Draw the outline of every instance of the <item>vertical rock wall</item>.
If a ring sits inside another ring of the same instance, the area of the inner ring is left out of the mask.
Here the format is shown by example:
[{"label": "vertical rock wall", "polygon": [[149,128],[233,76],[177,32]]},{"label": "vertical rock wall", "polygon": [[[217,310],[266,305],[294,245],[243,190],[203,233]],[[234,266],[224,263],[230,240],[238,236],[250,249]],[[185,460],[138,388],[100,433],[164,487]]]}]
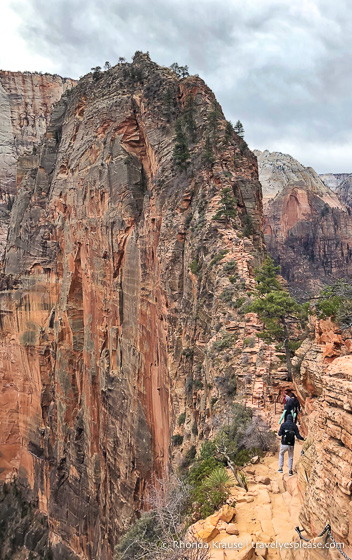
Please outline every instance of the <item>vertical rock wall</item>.
[{"label": "vertical rock wall", "polygon": [[[118,536],[143,502],[146,482],[165,474],[177,455],[170,442],[180,413],[186,411],[184,450],[211,432],[211,399],[218,400],[219,414],[232,400],[220,390],[235,366],[242,375],[255,366],[254,352],[246,348],[246,359],[241,363],[243,333],[257,328],[238,314],[253,281],[253,268],[263,257],[261,188],[258,181],[256,159],[236,135],[225,142],[225,121],[212,93],[199,78],[178,79],[175,74],[152,63],[146,55],[138,54],[132,64],[121,64],[94,81],[89,75],[56,105],[41,148],[26,161],[26,173],[19,172],[19,189],[11,215],[0,299],[2,314],[0,349],[1,361],[1,399],[0,466],[3,479],[16,473],[21,481],[29,483],[42,511],[46,512],[56,559],[71,552],[84,558],[110,559]],[[175,118],[183,116],[187,133],[187,102],[191,95],[194,105],[194,139],[188,139],[191,163],[186,173],[174,167]],[[237,211],[235,223],[214,220],[224,187],[232,191]],[[203,152],[209,130],[208,115],[216,107],[218,111],[217,141],[214,145],[215,164],[205,162]],[[227,351],[212,352],[215,341],[231,339]],[[232,281],[224,264],[232,262]],[[251,223],[247,238],[243,236],[244,225]]]}]

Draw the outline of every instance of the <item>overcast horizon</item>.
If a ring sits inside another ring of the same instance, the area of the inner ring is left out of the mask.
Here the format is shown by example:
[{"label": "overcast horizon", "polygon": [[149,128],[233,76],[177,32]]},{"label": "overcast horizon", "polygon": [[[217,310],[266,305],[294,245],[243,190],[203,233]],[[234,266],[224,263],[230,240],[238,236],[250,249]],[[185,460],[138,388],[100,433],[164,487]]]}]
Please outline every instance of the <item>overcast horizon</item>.
[{"label": "overcast horizon", "polygon": [[190,74],[199,74],[212,89],[223,108],[226,118],[234,122],[239,118],[243,123],[249,148],[288,153],[306,166],[310,166],[320,173],[335,173],[352,172],[352,142],[350,100],[352,88],[351,64],[352,60],[352,4],[345,0],[298,0],[293,4],[291,0],[247,0],[245,7],[243,0],[195,0],[191,3],[184,1],[130,0],[128,5],[120,0],[57,0],[52,4],[44,0],[3,0],[1,6],[0,65],[1,70],[50,72],[74,78],[84,75],[94,66],[103,66],[106,60],[115,65],[121,55],[129,61],[136,50],[149,51],[152,60],[166,67],[175,62],[189,66]]}]

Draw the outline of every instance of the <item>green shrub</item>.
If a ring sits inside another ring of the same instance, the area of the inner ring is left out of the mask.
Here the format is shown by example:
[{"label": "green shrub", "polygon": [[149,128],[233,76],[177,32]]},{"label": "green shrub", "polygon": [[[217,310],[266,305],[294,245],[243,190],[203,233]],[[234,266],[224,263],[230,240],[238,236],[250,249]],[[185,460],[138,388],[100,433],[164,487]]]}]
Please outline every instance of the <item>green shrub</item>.
[{"label": "green shrub", "polygon": [[233,295],[233,289],[231,288],[225,288],[221,294],[220,295],[220,299],[225,302],[225,303],[230,304],[232,303]]},{"label": "green shrub", "polygon": [[141,558],[141,548],[140,543],[148,542],[152,543],[158,541],[160,537],[160,529],[156,517],[153,513],[146,512],[142,514],[141,518],[136,521],[122,538],[116,548],[116,560],[133,560],[136,558]]},{"label": "green shrub", "polygon": [[193,260],[190,264],[190,269],[192,273],[193,274],[198,275],[200,271],[201,267],[201,265],[196,261],[198,260]]},{"label": "green shrub", "polygon": [[226,262],[224,266],[224,270],[226,273],[230,273],[232,274],[236,272],[237,270],[237,262],[234,260],[233,260]]},{"label": "green shrub", "polygon": [[178,446],[182,445],[183,441],[183,436],[179,434],[176,434],[172,436],[171,441],[173,446]]},{"label": "green shrub", "polygon": [[246,298],[244,297],[240,297],[233,302],[233,306],[235,309],[239,309],[243,305],[246,300]]},{"label": "green shrub", "polygon": [[[223,465],[219,464],[214,458],[209,458],[201,461],[198,467],[197,480],[193,486],[191,492],[191,496],[192,502],[197,504],[202,518],[206,517],[210,515],[217,509],[224,504],[229,495],[229,488],[234,485],[231,478],[227,473]],[[202,473],[201,477],[198,475]]]},{"label": "green shrub", "polygon": [[193,383],[193,388],[196,390],[201,390],[205,387],[204,386],[203,382],[199,379],[195,379]]},{"label": "green shrub", "polygon": [[180,465],[180,474],[184,475],[185,473],[194,462],[197,453],[196,448],[193,444],[185,453]]},{"label": "green shrub", "polygon": [[210,262],[210,266],[213,266],[219,263],[229,251],[227,250],[223,250],[218,254],[217,254],[212,258]]},{"label": "green shrub", "polygon": [[186,413],[184,412],[180,414],[178,418],[178,425],[180,426],[184,424],[185,422],[186,417]]},{"label": "green shrub", "polygon": [[192,425],[192,434],[196,436],[198,435],[198,429],[197,424],[195,421]]},{"label": "green shrub", "polygon": [[247,347],[253,348],[256,342],[256,338],[254,337],[247,337],[249,338],[245,338],[243,342],[244,346],[249,346]]},{"label": "green shrub", "polygon": [[248,214],[246,214],[245,219],[245,226],[243,231],[243,235],[247,237],[249,237],[254,234],[252,233],[254,232],[253,223],[251,216]]},{"label": "green shrub", "polygon": [[232,334],[228,333],[223,333],[221,339],[219,340],[214,341],[213,345],[213,349],[216,350],[223,350],[232,346],[236,337]]}]

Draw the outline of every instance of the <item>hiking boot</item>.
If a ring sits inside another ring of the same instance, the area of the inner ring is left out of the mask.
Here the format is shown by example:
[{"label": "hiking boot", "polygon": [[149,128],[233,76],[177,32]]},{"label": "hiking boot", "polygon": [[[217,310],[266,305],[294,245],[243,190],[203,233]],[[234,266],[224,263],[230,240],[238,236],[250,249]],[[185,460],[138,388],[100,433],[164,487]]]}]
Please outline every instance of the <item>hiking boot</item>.
[{"label": "hiking boot", "polygon": [[283,469],[281,468],[279,468],[278,471],[279,473],[283,473]]},{"label": "hiking boot", "polygon": [[289,470],[289,476],[293,476],[293,474],[294,474],[292,470]]}]

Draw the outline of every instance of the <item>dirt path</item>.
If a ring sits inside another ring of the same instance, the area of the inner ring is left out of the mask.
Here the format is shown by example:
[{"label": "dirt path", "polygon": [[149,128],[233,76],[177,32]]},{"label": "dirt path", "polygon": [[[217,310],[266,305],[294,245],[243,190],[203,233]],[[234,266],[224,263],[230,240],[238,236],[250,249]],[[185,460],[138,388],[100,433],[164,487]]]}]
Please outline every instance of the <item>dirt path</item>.
[{"label": "dirt path", "polygon": [[[289,478],[288,471],[288,462],[287,453],[285,457],[284,474],[278,473],[279,459],[279,451],[273,456],[266,457],[258,463],[244,468],[248,483],[248,493],[236,486],[231,493],[236,500],[236,513],[234,523],[239,535],[228,535],[224,529],[212,542],[212,560],[249,560],[258,556],[263,556],[269,560],[285,558],[285,551],[280,552],[280,548],[261,548],[253,549],[251,544],[246,548],[240,551],[233,548],[235,544],[241,543],[245,546],[246,542],[268,543],[277,541],[281,543],[290,542],[295,535],[294,527],[298,525],[298,518],[300,507],[300,500],[297,487],[297,474]],[[296,441],[294,456],[294,470],[299,459],[302,446],[302,441]],[[219,543],[228,545],[227,550],[214,548]],[[279,415],[273,419],[274,425],[278,426]]]}]

